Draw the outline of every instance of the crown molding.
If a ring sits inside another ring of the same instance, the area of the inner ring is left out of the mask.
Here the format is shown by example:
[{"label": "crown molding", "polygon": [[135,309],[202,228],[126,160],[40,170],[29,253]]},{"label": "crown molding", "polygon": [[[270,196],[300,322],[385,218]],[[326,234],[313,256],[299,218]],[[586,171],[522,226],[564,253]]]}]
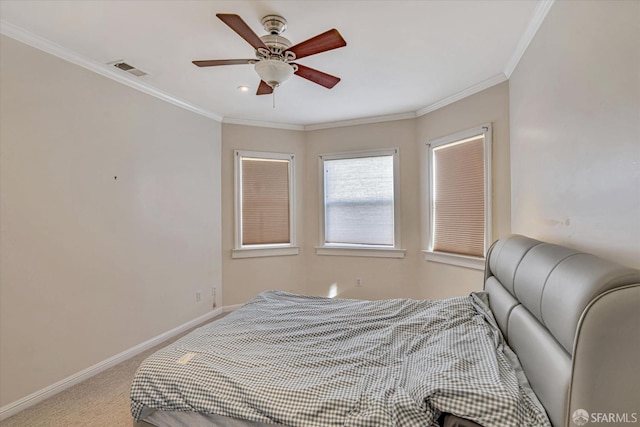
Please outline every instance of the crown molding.
[{"label": "crown molding", "polygon": [[407,119],[416,118],[416,112],[406,112],[408,113],[391,114],[393,115],[375,116],[348,120],[307,125],[303,128],[308,131],[332,128],[343,127],[359,125],[401,120]]},{"label": "crown molding", "polygon": [[179,107],[220,122],[222,121],[222,116],[190,103],[160,90],[128,74],[108,65],[87,58],[69,49],[65,48],[42,37],[36,35],[22,28],[0,19],[0,33],[23,43],[106,77],[137,90],[165,101]]},{"label": "crown molding", "polygon": [[506,74],[500,73],[488,79],[474,85],[466,89],[427,106],[417,111],[416,116],[418,117],[434,111],[453,103],[484,90],[503,82],[507,80]]},{"label": "crown molding", "polygon": [[510,78],[529,45],[533,39],[553,4],[555,0],[540,0],[529,23],[507,63],[504,70],[504,73],[507,78]]},{"label": "crown molding", "polygon": [[249,126],[280,129],[302,131],[306,130],[304,125],[300,125],[272,122],[261,121],[228,117],[224,117],[221,123]]},{"label": "crown molding", "polygon": [[374,123],[415,118],[444,107],[474,94],[508,80],[505,74],[499,72],[499,74],[459,92],[420,109],[414,112],[411,112],[389,115],[368,117],[359,119],[322,123],[320,124],[307,125],[303,128],[306,130],[314,130]]}]

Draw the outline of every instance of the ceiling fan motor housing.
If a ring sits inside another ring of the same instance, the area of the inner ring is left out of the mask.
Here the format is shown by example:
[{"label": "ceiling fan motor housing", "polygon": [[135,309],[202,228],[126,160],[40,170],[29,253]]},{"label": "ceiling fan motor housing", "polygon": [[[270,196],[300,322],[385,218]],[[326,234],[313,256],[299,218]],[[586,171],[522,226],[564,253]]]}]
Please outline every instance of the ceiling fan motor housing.
[{"label": "ceiling fan motor housing", "polygon": [[259,37],[269,49],[269,53],[260,48],[256,50],[257,58],[261,60],[268,59],[280,60],[282,61],[295,59],[292,57],[288,57],[283,53],[292,46],[291,41],[280,35],[285,31],[287,23],[285,18],[278,15],[267,15],[262,18],[261,22],[264,28],[269,34]]},{"label": "ceiling fan motor housing", "polygon": [[261,36],[260,38],[264,43],[271,51],[271,53],[279,55],[292,46],[291,41],[284,37],[279,35],[274,35],[270,34],[270,35]]}]

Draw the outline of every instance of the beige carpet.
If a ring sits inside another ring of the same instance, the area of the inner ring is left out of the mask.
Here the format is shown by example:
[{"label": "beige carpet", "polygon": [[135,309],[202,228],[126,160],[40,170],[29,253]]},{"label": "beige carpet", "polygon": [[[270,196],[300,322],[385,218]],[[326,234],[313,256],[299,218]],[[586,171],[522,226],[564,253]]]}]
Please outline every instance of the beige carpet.
[{"label": "beige carpet", "polygon": [[[190,331],[186,331],[178,336],[164,342],[155,347],[144,352],[62,392],[7,419],[0,423],[1,427],[59,427],[76,426],[119,427],[124,426],[131,427],[133,423],[130,411],[129,391],[132,379],[137,368],[143,360],[153,352],[167,345]],[[215,320],[225,315],[221,315],[212,320]]]}]

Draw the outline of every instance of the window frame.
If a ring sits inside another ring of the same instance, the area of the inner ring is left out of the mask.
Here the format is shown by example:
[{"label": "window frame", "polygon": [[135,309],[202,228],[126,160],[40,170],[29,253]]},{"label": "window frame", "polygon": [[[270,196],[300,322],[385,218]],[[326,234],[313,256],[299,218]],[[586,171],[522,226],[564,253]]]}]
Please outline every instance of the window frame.
[{"label": "window frame", "polygon": [[[422,250],[425,260],[481,270],[485,268],[485,259],[487,251],[492,241],[492,167],[491,163],[492,155],[492,124],[488,123],[483,125],[431,140],[426,143],[427,149],[426,162],[427,172],[426,176],[427,182],[426,212],[428,225],[428,233],[424,238],[424,246],[428,249]],[[484,175],[484,248],[482,257],[478,257],[438,251],[433,251],[434,227],[434,177],[433,152],[435,148],[480,136],[484,137],[483,141]]]},{"label": "window frame", "polygon": [[[400,157],[399,148],[391,148],[387,149],[381,149],[322,154],[318,155],[319,185],[319,244],[315,249],[317,255],[354,256],[367,257],[394,258],[404,258],[406,250],[401,249],[401,199],[400,176]],[[363,158],[382,156],[392,156],[393,161],[394,221],[394,246],[388,245],[350,244],[326,243],[325,194],[325,186],[324,161]]]},{"label": "window frame", "polygon": [[[234,247],[232,251],[232,258],[246,258],[276,256],[299,255],[299,246],[297,246],[296,231],[296,220],[295,163],[295,155],[291,153],[268,152],[241,150],[234,150],[234,206],[235,210],[234,215]],[[242,244],[242,158],[273,160],[285,160],[289,162],[288,172],[289,178],[289,243],[246,245]]]}]

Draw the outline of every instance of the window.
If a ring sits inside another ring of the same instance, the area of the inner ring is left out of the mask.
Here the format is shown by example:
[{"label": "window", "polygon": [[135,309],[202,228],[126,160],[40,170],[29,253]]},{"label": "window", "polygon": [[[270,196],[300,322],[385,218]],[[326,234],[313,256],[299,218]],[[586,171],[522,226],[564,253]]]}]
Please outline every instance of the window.
[{"label": "window", "polygon": [[261,256],[292,255],[298,254],[299,248],[295,246],[294,185],[294,158],[292,154],[241,151],[235,151],[235,248],[232,255],[235,258],[241,258]]},{"label": "window", "polygon": [[491,198],[490,166],[491,150],[491,125],[480,127],[431,141],[428,150],[429,170],[429,228],[428,249],[425,253],[425,259],[478,268],[484,268],[484,258],[491,236],[490,220],[491,216],[490,202]]},{"label": "window", "polygon": [[400,249],[399,226],[399,185],[398,172],[399,156],[397,148],[388,150],[320,155],[321,189],[320,240],[323,244],[315,250],[319,255],[343,255],[393,257],[404,257],[404,251]]}]

